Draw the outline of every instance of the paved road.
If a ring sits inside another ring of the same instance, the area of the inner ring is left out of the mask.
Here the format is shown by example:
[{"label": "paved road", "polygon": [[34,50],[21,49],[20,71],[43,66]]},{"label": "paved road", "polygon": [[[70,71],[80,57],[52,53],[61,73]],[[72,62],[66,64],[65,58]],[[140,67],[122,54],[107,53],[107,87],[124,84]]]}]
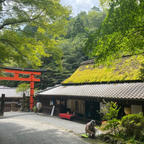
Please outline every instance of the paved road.
[{"label": "paved road", "polygon": [[37,115],[33,113],[29,113],[11,112],[9,113],[5,113],[4,117],[0,120],[0,144],[87,144],[82,139],[72,133],[72,131],[74,132],[75,130],[75,134],[81,133],[84,129],[80,127],[84,125],[73,122],[66,120],[61,119],[52,117]]}]

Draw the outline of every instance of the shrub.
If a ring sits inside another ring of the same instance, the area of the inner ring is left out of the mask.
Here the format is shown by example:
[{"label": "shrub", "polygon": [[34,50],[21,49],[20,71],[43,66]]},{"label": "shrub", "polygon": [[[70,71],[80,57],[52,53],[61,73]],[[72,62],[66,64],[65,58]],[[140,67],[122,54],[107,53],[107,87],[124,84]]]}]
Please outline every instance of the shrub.
[{"label": "shrub", "polygon": [[110,130],[111,133],[115,135],[119,134],[119,129],[120,121],[118,119],[114,118],[114,119],[108,121],[105,127],[103,128],[106,130]]},{"label": "shrub", "polygon": [[121,125],[125,128],[125,134],[130,137],[135,137],[137,139],[143,137],[144,125],[144,118],[142,114],[143,113],[138,113],[140,114],[130,114],[123,117],[121,121]]},{"label": "shrub", "polygon": [[116,102],[108,102],[108,104],[107,102],[105,106],[102,110],[102,112],[104,116],[103,117],[104,120],[111,120],[118,117],[118,115],[120,108],[118,108],[118,106]]},{"label": "shrub", "polygon": [[33,112],[35,112],[36,114],[37,109],[35,105],[33,108]]},{"label": "shrub", "polygon": [[117,103],[113,102],[108,102],[102,110],[103,116],[104,114],[103,119],[106,120],[107,120],[107,122],[105,126],[104,127],[105,130],[110,130],[110,133],[114,134],[115,136],[118,132],[119,134],[119,128],[120,122],[117,118],[120,107],[119,109]]}]

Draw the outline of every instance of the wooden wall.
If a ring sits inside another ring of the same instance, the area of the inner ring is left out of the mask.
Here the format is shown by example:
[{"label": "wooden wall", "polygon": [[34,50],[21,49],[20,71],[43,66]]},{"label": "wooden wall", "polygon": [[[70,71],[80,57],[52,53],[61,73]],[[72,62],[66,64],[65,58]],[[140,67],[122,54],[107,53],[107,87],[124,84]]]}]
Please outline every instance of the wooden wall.
[{"label": "wooden wall", "polygon": [[85,101],[84,100],[80,100],[68,99],[67,102],[67,108],[68,108],[73,112],[75,112],[81,114],[85,114]]}]

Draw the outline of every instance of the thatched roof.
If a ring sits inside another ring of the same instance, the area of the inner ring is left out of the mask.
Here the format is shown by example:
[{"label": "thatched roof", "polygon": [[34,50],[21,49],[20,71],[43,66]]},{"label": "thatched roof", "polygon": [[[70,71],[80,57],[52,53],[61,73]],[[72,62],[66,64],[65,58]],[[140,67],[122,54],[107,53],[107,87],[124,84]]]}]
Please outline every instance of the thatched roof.
[{"label": "thatched roof", "polygon": [[91,83],[95,83],[100,82],[98,83],[107,82],[126,81],[136,81],[141,80],[141,72],[143,68],[142,64],[144,63],[144,56],[142,55],[136,55],[138,56],[125,57],[116,61],[109,65],[102,65],[96,66],[93,62],[93,60],[84,62],[81,65],[71,76],[61,83],[64,84],[76,84]]}]

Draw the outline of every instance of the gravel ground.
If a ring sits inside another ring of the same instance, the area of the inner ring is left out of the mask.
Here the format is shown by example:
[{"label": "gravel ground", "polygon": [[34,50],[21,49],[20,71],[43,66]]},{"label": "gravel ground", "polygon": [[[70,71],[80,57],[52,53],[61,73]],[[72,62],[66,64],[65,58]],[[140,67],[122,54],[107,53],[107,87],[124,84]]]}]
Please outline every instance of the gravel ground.
[{"label": "gravel ground", "polygon": [[82,139],[75,135],[74,134],[84,133],[84,127],[85,125],[70,121],[48,116],[37,115],[33,113],[12,112],[9,112],[4,114],[4,117],[0,119],[0,144],[49,144],[86,144],[86,142]]}]

